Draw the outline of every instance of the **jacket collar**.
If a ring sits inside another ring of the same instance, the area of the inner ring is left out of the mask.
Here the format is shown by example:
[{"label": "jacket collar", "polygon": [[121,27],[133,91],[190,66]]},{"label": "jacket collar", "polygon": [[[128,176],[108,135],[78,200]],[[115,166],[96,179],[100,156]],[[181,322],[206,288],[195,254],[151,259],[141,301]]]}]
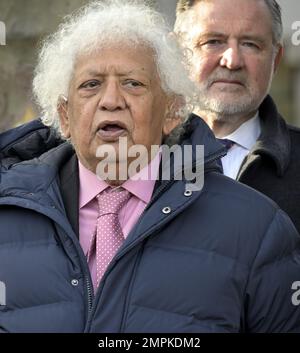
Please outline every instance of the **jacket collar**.
[{"label": "jacket collar", "polygon": [[217,141],[213,133],[203,119],[198,116],[194,114],[190,114],[189,118],[183,126],[183,133],[181,137],[181,145],[194,145],[192,146],[200,145],[204,145],[205,147],[204,151],[204,155],[205,161],[209,159],[213,156],[220,153],[224,155],[226,150],[221,143]]},{"label": "jacket collar", "polygon": [[[191,146],[192,154],[192,159],[195,163],[200,164],[204,164],[204,169],[214,169],[218,171],[222,172],[222,166],[221,168],[220,158],[226,155],[226,150],[223,144],[217,141],[213,133],[203,119],[198,116],[194,114],[191,114],[188,119],[183,126],[182,130],[183,130],[180,141],[180,145],[184,148],[186,146]],[[199,160],[199,156],[197,154],[197,146],[202,145],[204,146],[204,160]]]},{"label": "jacket collar", "polygon": [[261,124],[261,133],[251,153],[255,155],[265,155],[269,157],[274,161],[278,175],[282,176],[287,168],[290,160],[291,144],[289,132],[287,124],[278,112],[274,102],[270,96],[268,95],[259,108],[259,113]]},{"label": "jacket collar", "polygon": [[34,158],[62,143],[63,141],[58,137],[56,132],[42,123],[40,119],[36,119],[20,126],[0,134],[0,159],[2,167],[8,168],[10,165]]},{"label": "jacket collar", "polygon": [[14,144],[19,140],[29,135],[31,132],[35,132],[41,130],[47,130],[48,128],[44,125],[43,124],[40,119],[36,119],[27,123],[15,128],[6,131],[0,134],[0,151],[2,151],[9,148],[9,147],[12,143]]},{"label": "jacket collar", "polygon": [[66,212],[67,218],[68,218],[73,229],[75,234],[78,235],[79,233],[79,181],[78,162],[75,152],[68,161],[66,161],[61,167],[59,173],[60,189],[63,202]]},{"label": "jacket collar", "polygon": [[60,169],[71,157],[74,153],[72,146],[66,142],[46,152],[39,157],[13,164],[7,168],[3,168],[0,173],[1,180],[0,185],[0,196],[17,196],[22,197],[25,195],[39,195],[40,199],[43,199],[46,195],[53,180],[57,178]]}]

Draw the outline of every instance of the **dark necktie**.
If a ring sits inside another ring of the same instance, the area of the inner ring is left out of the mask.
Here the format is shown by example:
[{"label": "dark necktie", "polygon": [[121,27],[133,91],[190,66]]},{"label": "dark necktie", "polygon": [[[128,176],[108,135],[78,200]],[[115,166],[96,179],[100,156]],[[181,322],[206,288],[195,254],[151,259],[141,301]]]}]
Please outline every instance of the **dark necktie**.
[{"label": "dark necktie", "polygon": [[[227,139],[221,139],[217,138],[218,141],[223,144],[223,145],[226,149],[226,153],[227,152],[232,148],[232,146],[236,143],[231,140]],[[222,168],[222,172],[223,170],[223,166],[221,158],[217,160],[218,165]]]},{"label": "dark necktie", "polygon": [[227,151],[229,151],[235,143],[234,141],[227,139],[217,139],[219,142],[223,144]]}]

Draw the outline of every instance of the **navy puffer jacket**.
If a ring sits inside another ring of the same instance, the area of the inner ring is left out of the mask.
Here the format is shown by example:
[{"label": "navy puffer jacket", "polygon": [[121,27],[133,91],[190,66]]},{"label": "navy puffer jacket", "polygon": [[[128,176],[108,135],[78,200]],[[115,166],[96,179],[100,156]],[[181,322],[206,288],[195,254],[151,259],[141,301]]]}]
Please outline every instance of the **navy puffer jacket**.
[{"label": "navy puffer jacket", "polygon": [[[6,285],[6,305],[0,306],[0,332],[300,332],[300,307],[292,303],[292,284],[300,279],[300,238],[288,217],[268,198],[220,174],[214,160],[224,152],[201,119],[191,117],[183,143],[205,144],[205,183],[202,191],[185,196],[185,181],[162,182],[156,189],[150,203],[109,266],[94,297],[92,292],[90,276],[86,260],[78,240],[68,220],[61,196],[58,173],[61,167],[74,153],[69,144],[63,143],[36,158],[12,165],[6,159],[6,155],[12,161],[14,143],[20,147],[20,140],[13,141],[14,132],[10,133],[11,140],[5,142],[5,150],[2,154],[2,166],[0,190],[0,281]],[[30,131],[27,143],[25,135],[20,138],[27,145],[27,151],[37,151],[36,140]],[[167,206],[171,208],[170,214],[161,211]]]}]

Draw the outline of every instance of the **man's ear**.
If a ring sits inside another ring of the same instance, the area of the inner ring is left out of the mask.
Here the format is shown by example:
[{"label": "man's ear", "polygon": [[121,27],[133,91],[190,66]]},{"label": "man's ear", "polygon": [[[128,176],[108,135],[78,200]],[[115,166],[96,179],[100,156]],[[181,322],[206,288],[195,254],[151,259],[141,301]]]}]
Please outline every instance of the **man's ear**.
[{"label": "man's ear", "polygon": [[175,128],[181,123],[182,119],[179,117],[172,117],[174,118],[169,117],[168,119],[168,116],[165,120],[163,128],[163,134],[166,136],[168,136],[174,128]]},{"label": "man's ear", "polygon": [[163,128],[163,134],[166,136],[170,134],[172,130],[176,127],[182,122],[182,118],[179,114],[180,110],[184,107],[185,103],[183,97],[178,96],[174,97],[174,96],[169,99],[168,106],[166,113]]},{"label": "man's ear", "polygon": [[66,97],[62,95],[60,95],[58,99],[57,107],[58,115],[59,113],[60,125],[63,136],[67,139],[70,138],[70,128],[68,112],[68,101]]},{"label": "man's ear", "polygon": [[284,50],[283,46],[280,43],[278,46],[277,53],[274,60],[274,73],[276,72],[278,68],[280,63],[283,56]]}]

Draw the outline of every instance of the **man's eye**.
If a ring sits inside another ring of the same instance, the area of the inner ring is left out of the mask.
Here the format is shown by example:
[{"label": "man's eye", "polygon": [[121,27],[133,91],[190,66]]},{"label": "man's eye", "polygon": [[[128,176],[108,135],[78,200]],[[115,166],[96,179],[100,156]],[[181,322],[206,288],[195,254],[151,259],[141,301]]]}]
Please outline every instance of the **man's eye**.
[{"label": "man's eye", "polygon": [[94,81],[89,81],[82,84],[81,84],[79,88],[91,89],[96,87],[100,84],[99,81],[93,80]]},{"label": "man's eye", "polygon": [[204,44],[210,46],[210,45],[213,46],[217,45],[222,44],[222,41],[219,39],[209,39],[211,40],[207,40]]},{"label": "man's eye", "polygon": [[244,42],[243,44],[242,42],[243,46],[256,49],[259,49],[259,47],[256,43],[250,42]]},{"label": "man's eye", "polygon": [[124,81],[123,85],[124,85],[131,88],[143,87],[144,85],[144,84],[138,81],[134,80],[128,80]]}]

